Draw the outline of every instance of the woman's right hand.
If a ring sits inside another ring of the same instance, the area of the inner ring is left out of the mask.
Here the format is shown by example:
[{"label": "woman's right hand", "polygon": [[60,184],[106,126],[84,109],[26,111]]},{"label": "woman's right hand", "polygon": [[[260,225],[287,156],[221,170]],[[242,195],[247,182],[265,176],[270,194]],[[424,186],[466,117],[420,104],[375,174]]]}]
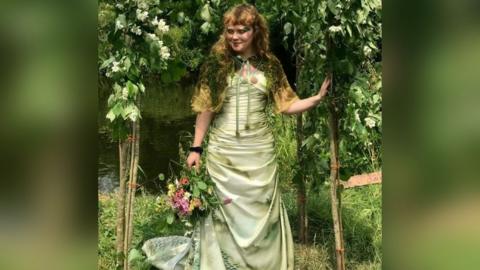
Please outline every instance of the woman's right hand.
[{"label": "woman's right hand", "polygon": [[187,158],[187,165],[190,170],[193,165],[198,173],[200,169],[201,157],[200,159],[200,154],[196,152],[190,152],[190,153]]}]

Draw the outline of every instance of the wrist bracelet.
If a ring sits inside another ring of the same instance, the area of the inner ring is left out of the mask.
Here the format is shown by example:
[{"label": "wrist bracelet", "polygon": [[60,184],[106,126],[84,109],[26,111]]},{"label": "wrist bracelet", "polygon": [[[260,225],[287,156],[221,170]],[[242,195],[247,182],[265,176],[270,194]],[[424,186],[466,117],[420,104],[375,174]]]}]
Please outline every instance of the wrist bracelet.
[{"label": "wrist bracelet", "polygon": [[195,152],[200,154],[200,156],[203,152],[203,148],[199,146],[197,147],[191,147],[188,149],[192,152]]}]

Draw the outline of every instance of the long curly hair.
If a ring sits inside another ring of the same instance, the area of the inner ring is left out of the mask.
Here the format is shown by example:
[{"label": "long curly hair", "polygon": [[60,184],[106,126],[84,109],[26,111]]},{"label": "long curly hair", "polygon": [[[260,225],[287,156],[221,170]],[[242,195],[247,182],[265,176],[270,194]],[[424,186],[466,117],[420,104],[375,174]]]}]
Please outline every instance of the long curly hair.
[{"label": "long curly hair", "polygon": [[228,25],[234,25],[238,24],[251,26],[253,28],[254,34],[252,45],[255,52],[258,56],[263,57],[270,58],[271,54],[269,44],[269,32],[266,20],[257,10],[253,5],[247,4],[240,4],[233,7],[223,14],[223,31],[218,41],[212,46],[212,53],[222,55],[227,59],[235,54],[226,40],[226,31]]}]

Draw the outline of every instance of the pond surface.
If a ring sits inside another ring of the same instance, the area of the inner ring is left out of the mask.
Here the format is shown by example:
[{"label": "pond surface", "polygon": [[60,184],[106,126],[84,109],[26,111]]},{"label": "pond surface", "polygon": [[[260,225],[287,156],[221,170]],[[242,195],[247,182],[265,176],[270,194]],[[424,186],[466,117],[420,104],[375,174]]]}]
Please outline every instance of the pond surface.
[{"label": "pond surface", "polygon": [[[193,135],[194,129],[195,117],[190,108],[190,99],[193,92],[193,83],[188,81],[162,89],[157,86],[157,79],[151,79],[146,82],[147,91],[142,97],[142,113],[140,137],[140,166],[138,182],[150,192],[155,192],[159,190],[162,182],[157,178],[161,172],[167,177],[172,176],[172,170],[178,173],[178,167],[174,162],[179,162],[179,140],[181,135],[187,132]],[[108,127],[108,121],[105,117],[106,113],[106,105],[108,97],[111,92],[110,86],[103,80],[99,84],[98,137],[98,191],[104,193],[113,192],[119,185],[119,176],[118,143],[112,141]]]}]

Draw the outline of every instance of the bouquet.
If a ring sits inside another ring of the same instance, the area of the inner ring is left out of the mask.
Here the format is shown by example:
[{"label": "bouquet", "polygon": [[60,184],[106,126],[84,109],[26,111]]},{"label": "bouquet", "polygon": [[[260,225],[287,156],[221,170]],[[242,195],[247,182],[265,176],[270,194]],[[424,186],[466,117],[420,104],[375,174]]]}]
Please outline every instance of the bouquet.
[{"label": "bouquet", "polygon": [[208,175],[203,165],[198,173],[195,169],[189,170],[185,170],[180,173],[181,176],[168,184],[167,200],[170,205],[171,212],[167,215],[167,223],[172,224],[175,219],[178,219],[188,226],[196,223],[200,219],[206,216],[214,209],[221,205],[214,190],[215,184]]}]

